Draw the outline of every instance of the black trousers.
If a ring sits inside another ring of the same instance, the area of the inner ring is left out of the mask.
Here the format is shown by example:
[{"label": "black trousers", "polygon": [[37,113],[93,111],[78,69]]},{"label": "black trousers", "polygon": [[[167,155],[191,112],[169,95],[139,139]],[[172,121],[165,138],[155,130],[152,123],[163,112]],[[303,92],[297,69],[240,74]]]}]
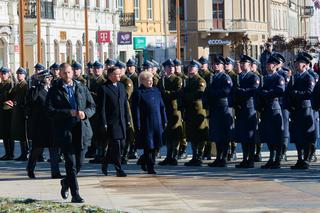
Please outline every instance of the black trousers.
[{"label": "black trousers", "polygon": [[66,176],[63,180],[67,186],[69,186],[71,193],[73,197],[77,195],[79,195],[79,187],[77,179],[77,175],[80,171],[84,158],[86,150],[86,147],[82,148],[81,147],[81,126],[79,122],[72,130],[72,142],[68,143],[61,147],[63,155],[64,155],[65,162]]},{"label": "black trousers", "polygon": [[145,148],[144,151],[144,155],[143,153],[145,162],[146,166],[147,164],[147,169],[148,171],[152,171],[154,169],[156,154],[156,149],[151,149]]},{"label": "black trousers", "polygon": [[107,146],[107,150],[103,160],[102,164],[106,166],[109,164],[114,164],[115,169],[118,171],[122,169],[121,167],[121,163],[122,151],[125,144],[125,140],[110,140]]},{"label": "black trousers", "polygon": [[10,157],[14,157],[14,147],[15,145],[14,140],[8,139],[3,139],[3,142],[5,150],[5,155],[9,156]]},{"label": "black trousers", "polygon": [[[59,164],[59,149],[57,148],[48,148],[49,150],[50,159],[51,173],[54,174],[60,173]],[[36,166],[36,164],[41,153],[42,155],[43,151],[43,148],[37,147],[32,147],[29,157],[28,162],[27,169],[31,171],[34,171]]]}]

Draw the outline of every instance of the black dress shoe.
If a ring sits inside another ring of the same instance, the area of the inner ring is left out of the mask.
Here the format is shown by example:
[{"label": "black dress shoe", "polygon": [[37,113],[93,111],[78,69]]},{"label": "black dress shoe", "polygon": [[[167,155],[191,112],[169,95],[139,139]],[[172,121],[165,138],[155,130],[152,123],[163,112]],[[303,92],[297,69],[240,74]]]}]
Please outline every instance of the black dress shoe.
[{"label": "black dress shoe", "polygon": [[0,160],[5,161],[12,160],[15,158],[12,156],[8,155],[4,155],[4,156],[0,158]]},{"label": "black dress shoe", "polygon": [[271,169],[280,169],[281,167],[281,165],[279,161],[275,161],[275,163],[274,161],[270,168]]},{"label": "black dress shoe", "polygon": [[220,161],[221,160],[217,159],[211,163],[208,163],[208,166],[211,167],[218,167],[218,165]]},{"label": "black dress shoe", "polygon": [[13,160],[17,161],[27,161],[28,159],[27,155],[21,155],[17,158]]},{"label": "black dress shoe", "polygon": [[37,161],[40,162],[45,162],[45,158],[42,156],[40,156]]},{"label": "black dress shoe", "polygon": [[65,177],[59,173],[52,173],[51,176],[52,179],[60,179]]},{"label": "black dress shoe", "polygon": [[27,170],[27,174],[30,179],[35,179],[36,178],[34,172],[30,170]]},{"label": "black dress shoe", "polygon": [[227,167],[227,163],[226,160],[220,160],[218,164],[218,167]]},{"label": "black dress shoe", "polygon": [[172,158],[169,162],[169,165],[174,166],[178,165],[178,163],[177,159]]},{"label": "black dress shoe", "polygon": [[128,159],[126,158],[121,158],[121,164],[126,165],[127,165],[128,161]]},{"label": "black dress shoe", "polygon": [[65,184],[65,179],[63,179],[60,181],[61,187],[61,195],[63,199],[67,199],[69,195],[68,187],[66,183]]},{"label": "black dress shoe", "polygon": [[101,170],[104,175],[107,176],[108,174],[108,170],[107,166],[102,164],[101,166]]},{"label": "black dress shoe", "polygon": [[100,164],[101,163],[101,159],[99,158],[93,158],[95,159],[89,160],[90,165],[91,164]]},{"label": "black dress shoe", "polygon": [[245,167],[247,163],[247,161],[243,161],[239,164],[235,165],[235,168],[245,168]]},{"label": "black dress shoe", "polygon": [[254,161],[248,161],[244,167],[245,168],[254,168]]},{"label": "black dress shoe", "polygon": [[163,161],[159,162],[158,165],[163,166],[170,164],[170,159],[166,157]]},{"label": "black dress shoe", "polygon": [[266,164],[261,166],[261,169],[270,169],[273,164],[273,161],[271,160],[269,160]]},{"label": "black dress shoe", "polygon": [[72,203],[84,203],[85,202],[83,198],[80,197],[80,195],[75,195],[77,196],[73,196],[71,200]]},{"label": "black dress shoe", "polygon": [[149,169],[147,173],[150,174],[157,174],[155,170],[154,169],[150,169],[150,171]]},{"label": "black dress shoe", "polygon": [[262,161],[262,157],[261,154],[257,154],[255,155],[254,156],[254,162],[261,162]]},{"label": "black dress shoe", "polygon": [[197,159],[193,158],[189,161],[184,163],[185,166],[193,166],[196,161],[196,160]]},{"label": "black dress shoe", "polygon": [[137,153],[135,152],[131,153],[128,154],[128,159],[137,159]]},{"label": "black dress shoe", "polygon": [[123,170],[119,170],[116,172],[116,176],[119,177],[126,177],[127,175]]},{"label": "black dress shoe", "polygon": [[146,165],[145,164],[141,164],[141,168],[143,171],[147,171]]}]

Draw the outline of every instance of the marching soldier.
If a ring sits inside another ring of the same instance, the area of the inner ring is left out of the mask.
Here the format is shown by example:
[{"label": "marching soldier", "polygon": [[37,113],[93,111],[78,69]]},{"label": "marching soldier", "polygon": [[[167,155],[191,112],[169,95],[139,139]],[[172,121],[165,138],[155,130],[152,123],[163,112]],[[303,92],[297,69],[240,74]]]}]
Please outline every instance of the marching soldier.
[{"label": "marching soldier", "polygon": [[[89,163],[93,163],[100,164],[101,162],[101,158],[103,157],[104,153],[104,138],[102,138],[102,136],[99,131],[100,130],[99,123],[99,118],[97,114],[94,114],[90,119],[90,123],[92,127],[93,133],[92,143],[91,146],[94,147],[95,151],[97,151],[94,159],[93,160],[89,160]],[[100,86],[104,84],[106,81],[103,74],[103,66],[100,62],[96,61],[95,63],[94,61],[93,68],[94,78],[90,79],[91,80],[87,83],[90,85],[89,90],[96,104],[97,102],[97,92]]]},{"label": "marching soldier", "polygon": [[[182,140],[179,143],[178,159],[186,159],[187,157],[187,153],[186,151],[187,147],[187,143],[185,129],[185,125],[184,116],[182,112],[181,111],[182,116],[182,120],[183,136]],[[175,75],[176,75],[182,79],[182,88],[184,88],[186,84],[186,79],[187,81],[188,76],[184,74],[181,61],[178,59],[174,59],[173,62],[175,66]],[[181,110],[180,107],[181,103],[181,99],[178,99],[178,104],[179,110]]]},{"label": "marching soldier", "polygon": [[290,131],[290,142],[295,144],[297,151],[298,155],[298,159],[295,165],[290,168],[295,169],[309,169],[309,163],[308,163],[310,152],[312,142],[314,141],[316,136],[315,129],[314,116],[311,103],[311,96],[313,89],[315,85],[315,81],[313,77],[308,73],[307,69],[310,62],[308,58],[303,55],[298,55],[295,61],[295,65],[297,73],[291,79],[289,83],[287,93],[288,101],[288,105],[290,113],[291,120]]},{"label": "marching soldier", "polygon": [[228,153],[229,143],[231,139],[231,130],[233,122],[232,119],[232,113],[229,107],[228,98],[231,91],[233,85],[231,77],[225,73],[224,68],[226,61],[222,56],[217,56],[214,60],[214,68],[215,74],[212,79],[206,90],[206,101],[209,108],[209,139],[216,143],[217,154],[216,158],[214,162],[208,164],[208,166],[213,167],[226,167],[227,153]]},{"label": "marching soldier", "polygon": [[[213,74],[211,70],[209,70],[209,63],[208,59],[202,56],[203,57],[200,57],[198,61],[201,63],[201,66],[199,70],[199,75],[206,81],[206,85],[210,85]],[[205,143],[204,154],[204,159],[206,156],[207,160],[211,160],[211,156],[212,148],[213,143],[212,143],[208,141]],[[205,117],[208,117],[208,113],[207,111],[207,116]]]},{"label": "marching soldier", "polygon": [[82,68],[81,64],[75,61],[74,62],[71,66],[74,72],[74,80],[76,80],[80,82],[84,85],[88,84],[87,83],[86,79],[82,76]]},{"label": "marching soldier", "polygon": [[[232,113],[232,117],[233,123],[231,133],[231,140],[229,148],[228,156],[227,157],[227,161],[234,160],[234,161],[237,160],[236,151],[236,147],[237,145],[235,141],[234,134],[234,127],[235,117],[235,113],[234,109],[232,105],[232,98],[230,95],[229,100],[229,105],[231,109]],[[234,69],[234,66],[235,62],[232,58],[228,57],[226,57],[225,60],[225,73],[227,74],[231,77],[233,86],[236,86],[237,84],[238,76]]]},{"label": "marching soldier", "polygon": [[10,93],[10,99],[13,103],[13,108],[11,120],[11,139],[13,140],[17,140],[21,143],[20,144],[21,155],[17,158],[14,160],[21,161],[25,161],[28,159],[27,157],[29,149],[27,140],[26,129],[26,98],[28,90],[28,82],[27,84],[26,79],[27,71],[23,68],[21,67],[16,71],[18,83],[14,86]]},{"label": "marching soldier", "polygon": [[279,102],[279,98],[284,95],[285,85],[285,81],[283,77],[277,73],[277,67],[281,62],[275,56],[270,56],[267,62],[266,66],[266,70],[269,74],[265,76],[263,86],[258,89],[257,92],[258,101],[257,104],[257,109],[260,113],[260,117],[261,121],[259,125],[260,143],[267,143],[270,154],[268,162],[260,168],[267,169],[275,169],[280,168],[281,154],[283,131],[283,123],[281,107]]},{"label": "marching soldier", "polygon": [[125,75],[126,65],[126,64],[121,61],[117,61],[115,65],[116,67],[120,68],[121,72],[121,76],[120,81],[124,86],[127,97],[127,104],[129,108],[128,111],[130,120],[130,124],[131,125],[127,126],[126,132],[127,130],[126,135],[125,145],[123,148],[122,156],[121,160],[122,164],[127,164],[129,151],[131,148],[131,146],[134,146],[134,139],[135,135],[134,134],[134,130],[133,126],[131,110],[130,105],[131,96],[133,92],[134,88],[133,83],[131,79]]},{"label": "marching soldier", "polygon": [[9,68],[5,67],[1,67],[0,70],[0,76],[1,80],[0,87],[0,137],[3,141],[4,146],[5,150],[5,155],[0,158],[0,160],[13,160],[14,156],[14,140],[11,139],[10,132],[11,124],[10,126],[11,121],[11,117],[12,113],[13,103],[10,99],[10,93],[14,86],[14,84],[12,80],[12,78],[10,78],[10,72]]},{"label": "marching soldier", "polygon": [[204,147],[204,145],[208,138],[208,122],[206,118],[207,114],[203,106],[202,97],[206,87],[206,81],[198,74],[201,64],[195,60],[191,60],[188,70],[188,77],[185,88],[183,89],[182,96],[182,106],[185,111],[186,132],[187,140],[191,141],[193,157],[190,161],[185,163],[186,166],[201,166]]},{"label": "marching soldier", "polygon": [[[279,97],[279,102],[282,110],[283,128],[283,135],[281,152],[281,158],[287,160],[286,153],[288,146],[290,133],[289,130],[289,118],[290,114],[288,110],[285,106],[285,100],[283,97]],[[284,63],[286,62],[284,57],[279,53],[276,52],[271,55],[276,58],[280,61],[280,63],[277,69],[277,73],[283,77],[284,79],[285,85],[285,89],[286,91],[290,80],[290,75],[288,71],[284,66],[283,68]]]},{"label": "marching soldier", "polygon": [[241,163],[235,166],[238,168],[254,168],[254,159],[255,137],[256,133],[257,123],[256,111],[254,105],[254,95],[257,88],[259,87],[260,81],[259,77],[252,72],[251,70],[253,59],[246,55],[242,55],[240,59],[240,64],[242,72],[239,76],[239,87],[234,87],[234,97],[236,97],[235,103],[234,103],[236,119],[235,122],[235,129],[236,141],[240,142],[242,146],[243,155],[243,159]]},{"label": "marching soldier", "polygon": [[161,92],[162,98],[165,106],[167,118],[168,122],[164,132],[164,137],[165,143],[167,147],[167,154],[165,159],[158,164],[161,165],[178,165],[177,159],[178,149],[179,143],[183,137],[181,112],[179,111],[178,104],[178,97],[181,92],[182,86],[182,79],[174,74],[174,65],[173,60],[169,59],[162,64],[165,70],[165,75],[161,78],[158,86]]}]

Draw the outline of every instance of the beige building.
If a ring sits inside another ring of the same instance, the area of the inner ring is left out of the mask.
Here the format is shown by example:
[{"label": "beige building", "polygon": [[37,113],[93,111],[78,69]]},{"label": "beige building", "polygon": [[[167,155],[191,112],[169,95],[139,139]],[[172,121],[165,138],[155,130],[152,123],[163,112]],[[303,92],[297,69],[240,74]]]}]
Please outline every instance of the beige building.
[{"label": "beige building", "polygon": [[[176,54],[176,33],[175,29],[171,31],[169,29],[169,19],[170,1],[166,0],[124,0],[124,13],[133,13],[135,18],[135,27],[132,31],[133,37],[132,48],[127,48],[128,55],[127,59],[132,57],[137,59],[139,65],[141,65],[144,59],[155,59],[160,62],[164,61],[168,57],[174,58]],[[122,50],[120,48],[120,55]]]},{"label": "beige building", "polygon": [[269,36],[272,37],[276,35],[282,35],[286,37],[287,38],[289,34],[288,28],[289,8],[289,1],[287,0],[271,0],[270,3],[270,13]]},{"label": "beige building", "polygon": [[[238,57],[240,53],[244,51],[247,54],[257,58],[261,51],[261,47],[268,37],[268,5],[268,0],[199,0],[184,0],[184,21],[182,26],[183,34],[183,51],[184,59],[188,60],[202,56],[212,56],[215,54],[220,54],[226,56]],[[241,42],[242,38],[248,38],[249,42]]]}]

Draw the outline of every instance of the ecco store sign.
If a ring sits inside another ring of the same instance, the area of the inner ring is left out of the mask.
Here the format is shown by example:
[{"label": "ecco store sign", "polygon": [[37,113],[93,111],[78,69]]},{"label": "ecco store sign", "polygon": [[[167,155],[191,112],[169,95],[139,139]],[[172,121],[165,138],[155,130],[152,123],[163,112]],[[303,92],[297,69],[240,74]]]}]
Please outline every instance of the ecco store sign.
[{"label": "ecco store sign", "polygon": [[219,40],[208,40],[208,44],[211,45],[230,45],[231,43],[231,41],[229,40],[221,40],[217,39]]}]

